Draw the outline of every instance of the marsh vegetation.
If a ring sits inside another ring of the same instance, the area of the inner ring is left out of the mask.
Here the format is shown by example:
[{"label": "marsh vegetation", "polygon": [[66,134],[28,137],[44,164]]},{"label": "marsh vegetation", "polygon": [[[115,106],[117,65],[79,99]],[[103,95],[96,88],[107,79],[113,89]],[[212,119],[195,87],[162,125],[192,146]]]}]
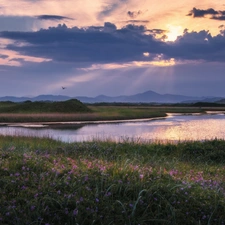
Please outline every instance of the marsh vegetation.
[{"label": "marsh vegetation", "polygon": [[49,139],[28,138],[0,136],[0,218],[1,224],[72,224],[86,225],[95,224],[141,225],[158,224],[225,224],[225,218],[225,141],[219,140],[214,140],[202,142],[183,142],[174,144],[127,142],[114,143],[109,141],[99,142],[98,141],[67,144]]},{"label": "marsh vegetation", "polygon": [[224,105],[219,105],[216,107],[207,106],[201,107],[197,105],[191,105],[193,104],[185,105],[180,104],[172,105],[161,105],[139,104],[98,104],[86,105],[75,99],[62,102],[32,102],[30,101],[18,103],[12,102],[0,102],[0,123],[31,122],[58,122],[81,121],[115,120],[134,119],[148,118],[165,117],[169,113],[203,113],[208,110],[220,110],[224,111],[225,109]]}]

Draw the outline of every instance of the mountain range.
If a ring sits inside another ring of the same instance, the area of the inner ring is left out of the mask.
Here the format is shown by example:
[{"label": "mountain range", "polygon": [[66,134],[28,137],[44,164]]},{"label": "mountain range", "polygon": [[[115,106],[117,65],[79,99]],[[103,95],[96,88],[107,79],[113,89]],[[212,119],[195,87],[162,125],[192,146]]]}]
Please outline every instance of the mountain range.
[{"label": "mountain range", "polygon": [[4,101],[21,102],[30,100],[31,101],[64,101],[75,98],[79,100],[84,103],[99,103],[104,102],[111,103],[115,102],[128,103],[184,103],[207,102],[223,102],[225,98],[221,97],[198,97],[181,95],[167,94],[160,94],[150,90],[145,92],[132,95],[123,95],[112,97],[104,95],[100,95],[95,97],[91,97],[79,96],[72,97],[61,95],[41,95],[34,97],[20,97],[8,96],[0,97],[0,101]]}]

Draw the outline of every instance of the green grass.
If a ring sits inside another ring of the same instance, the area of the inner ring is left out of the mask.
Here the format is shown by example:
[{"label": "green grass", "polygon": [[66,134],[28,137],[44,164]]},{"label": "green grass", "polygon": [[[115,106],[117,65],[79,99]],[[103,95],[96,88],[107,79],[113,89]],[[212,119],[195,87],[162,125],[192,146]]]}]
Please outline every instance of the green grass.
[{"label": "green grass", "polygon": [[200,142],[186,142],[174,144],[125,142],[115,143],[108,141],[103,142],[65,143],[47,139],[0,136],[0,224],[16,224],[20,225],[29,224],[77,224],[81,225],[100,224],[104,225],[113,224],[117,225],[182,224],[225,224],[225,141],[219,140]]}]

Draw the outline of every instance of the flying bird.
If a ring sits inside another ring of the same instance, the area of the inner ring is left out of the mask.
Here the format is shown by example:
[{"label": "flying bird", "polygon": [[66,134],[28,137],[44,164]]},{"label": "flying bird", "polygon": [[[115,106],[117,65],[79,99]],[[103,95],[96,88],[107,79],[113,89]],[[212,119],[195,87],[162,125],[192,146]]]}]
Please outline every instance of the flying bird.
[{"label": "flying bird", "polygon": [[67,88],[62,86],[63,91],[65,89]]}]

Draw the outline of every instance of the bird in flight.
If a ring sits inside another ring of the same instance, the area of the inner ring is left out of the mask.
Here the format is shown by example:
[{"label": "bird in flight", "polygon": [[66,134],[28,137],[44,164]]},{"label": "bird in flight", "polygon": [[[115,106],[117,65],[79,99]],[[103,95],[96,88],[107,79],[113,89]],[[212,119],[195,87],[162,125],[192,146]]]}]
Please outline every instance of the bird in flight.
[{"label": "bird in flight", "polygon": [[65,89],[67,88],[62,86],[63,91]]}]

